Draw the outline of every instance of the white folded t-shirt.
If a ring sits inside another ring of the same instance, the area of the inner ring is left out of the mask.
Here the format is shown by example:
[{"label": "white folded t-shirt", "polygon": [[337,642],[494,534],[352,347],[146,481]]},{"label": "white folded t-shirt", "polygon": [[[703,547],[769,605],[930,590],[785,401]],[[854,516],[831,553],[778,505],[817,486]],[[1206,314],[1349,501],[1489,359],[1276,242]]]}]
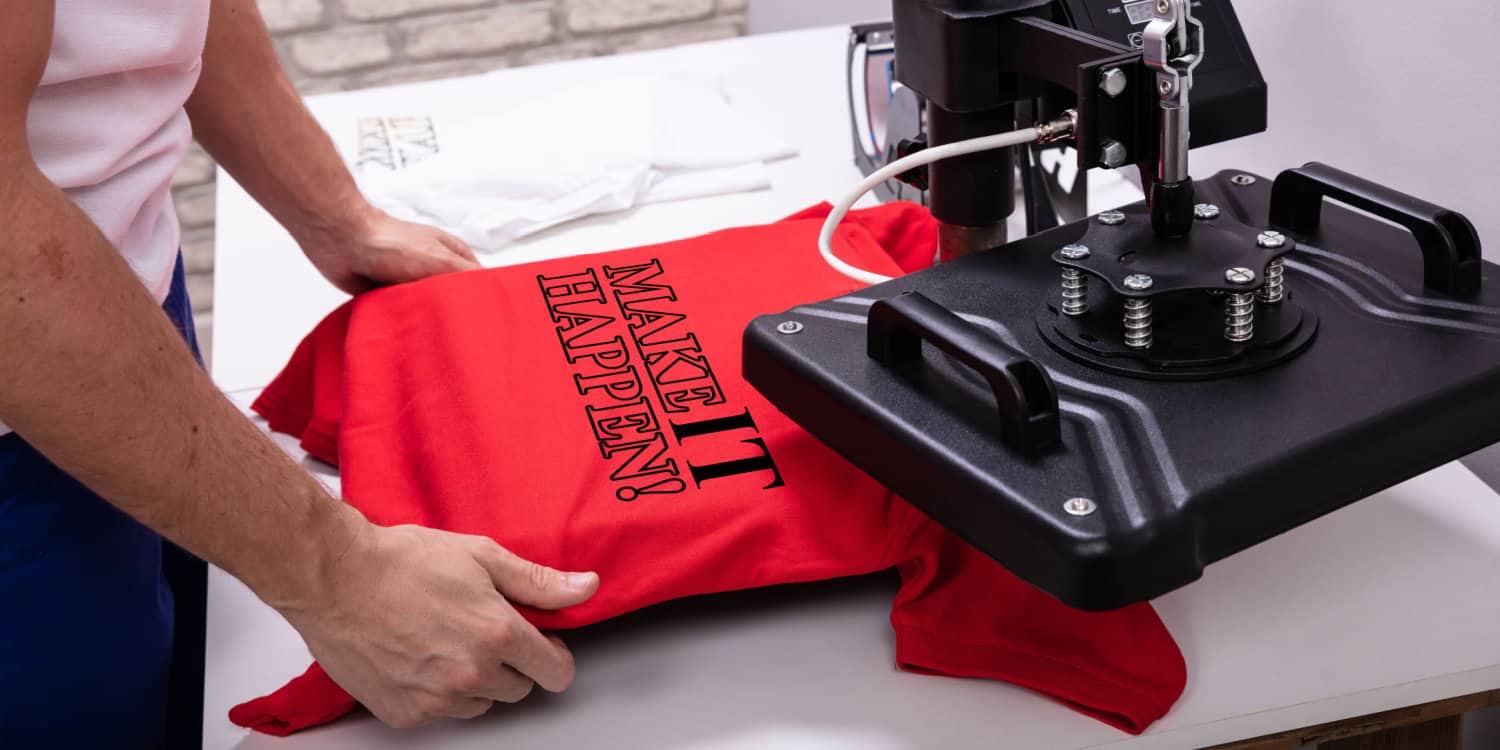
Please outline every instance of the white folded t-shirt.
[{"label": "white folded t-shirt", "polygon": [[637,205],[759,189],[771,186],[767,162],[795,155],[797,150],[746,106],[713,82],[681,78],[637,77],[603,81],[568,89],[494,113],[473,116],[368,118],[360,123],[360,152],[356,167],[360,187],[376,205],[402,218],[434,224],[459,236],[480,251],[495,251],[521,238],[577,218],[631,208]]}]

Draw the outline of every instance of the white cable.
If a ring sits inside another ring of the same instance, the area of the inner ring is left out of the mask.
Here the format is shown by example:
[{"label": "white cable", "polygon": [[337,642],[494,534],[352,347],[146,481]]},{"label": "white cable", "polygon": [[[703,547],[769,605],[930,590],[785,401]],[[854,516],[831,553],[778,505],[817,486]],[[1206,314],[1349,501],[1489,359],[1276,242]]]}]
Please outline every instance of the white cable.
[{"label": "white cable", "polygon": [[855,267],[836,257],[832,249],[832,241],[839,225],[856,202],[882,183],[912,169],[945,159],[987,151],[1013,147],[1037,141],[1039,136],[1038,128],[1028,128],[1017,131],[982,137],[925,149],[897,160],[872,173],[848,195],[836,204],[824,223],[819,239],[819,250],[825,261],[839,273],[866,284],[877,284],[893,278]]}]

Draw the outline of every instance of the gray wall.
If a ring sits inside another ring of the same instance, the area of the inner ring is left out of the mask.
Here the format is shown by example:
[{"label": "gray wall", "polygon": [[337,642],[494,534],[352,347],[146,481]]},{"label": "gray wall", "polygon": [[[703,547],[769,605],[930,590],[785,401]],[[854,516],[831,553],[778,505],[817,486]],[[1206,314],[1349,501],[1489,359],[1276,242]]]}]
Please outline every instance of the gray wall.
[{"label": "gray wall", "polygon": [[[1433,4],[1388,0],[1242,0],[1235,4],[1271,89],[1271,127],[1268,133],[1196,152],[1194,172],[1204,177],[1224,168],[1245,168],[1267,175],[1316,159],[1386,183],[1469,215],[1489,242],[1486,256],[1500,260],[1500,200],[1492,182],[1500,171],[1500,3],[1495,0],[1451,0]],[[890,0],[749,0],[749,25],[752,33],[890,17]]]},{"label": "gray wall", "polygon": [[824,25],[891,18],[891,0],[749,0],[749,33],[764,33]]},{"label": "gray wall", "polygon": [[1496,201],[1495,181],[1500,170],[1500,4],[1493,0],[1451,0],[1433,4],[1374,0],[1242,0],[1236,6],[1271,89],[1270,130],[1264,134],[1196,152],[1194,172],[1204,176],[1222,168],[1242,167],[1267,174],[1314,159],[1338,166],[1462,212],[1474,220],[1487,244],[1487,258],[1500,261],[1500,202]]}]

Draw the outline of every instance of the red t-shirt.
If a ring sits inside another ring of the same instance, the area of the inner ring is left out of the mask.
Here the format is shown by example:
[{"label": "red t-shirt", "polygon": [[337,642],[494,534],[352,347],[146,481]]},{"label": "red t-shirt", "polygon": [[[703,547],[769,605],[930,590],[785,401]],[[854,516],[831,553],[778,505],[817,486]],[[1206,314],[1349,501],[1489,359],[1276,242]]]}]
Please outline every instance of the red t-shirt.
[{"label": "red t-shirt", "polygon": [[[602,586],[587,603],[560,612],[521,611],[544,630],[581,627],[672,598],[857,575],[898,567],[903,582],[892,611],[899,666],[917,672],[1005,680],[1037,691],[1126,731],[1138,732],[1166,713],[1185,687],[1185,663],[1169,634],[1148,604],[1103,614],[1075,611],[1017,579],[878,484],[779,413],[740,377],[741,334],[752,317],[853,291],[860,286],[823,264],[815,247],[824,207],[772,225],[730,230],[651,247],[441,277],[364,294],[322,321],[255,405],[275,429],[300,436],[310,454],[340,465],[345,498],[378,525],[414,524],[491,537],[520,556],[561,569],[599,571]],[[893,275],[932,263],[935,226],[921,207],[895,204],[855,214],[837,235],[836,253],[858,266]],[[275,694],[234,708],[232,721],[279,735],[332,720],[353,708],[353,700],[315,666]]]}]

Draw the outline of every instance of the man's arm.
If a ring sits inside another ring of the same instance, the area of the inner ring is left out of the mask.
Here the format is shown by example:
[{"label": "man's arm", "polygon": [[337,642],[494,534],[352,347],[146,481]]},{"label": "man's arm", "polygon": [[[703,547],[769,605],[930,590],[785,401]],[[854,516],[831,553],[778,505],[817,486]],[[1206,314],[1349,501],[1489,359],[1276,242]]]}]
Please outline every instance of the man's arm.
[{"label": "man's arm", "polygon": [[358,293],[372,284],[400,283],[446,272],[479,268],[477,261],[465,242],[431,227],[396,220],[370,205],[362,196],[327,135],[314,120],[282,70],[255,0],[214,0],[201,76],[187,107],[198,140],[234,178],[292,234],[316,268],[343,290]]},{"label": "man's arm", "polygon": [[129,267],[94,225],[38,168],[27,144],[27,111],[50,50],[53,2],[12,3],[0,33],[0,353],[0,417],[52,461],[131,516],[240,578],[298,628],[328,672],[379,717],[396,725],[413,725],[440,716],[475,716],[496,700],[518,700],[534,680],[547,689],[562,689],[574,674],[570,654],[526,624],[499,593],[547,609],[587,600],[598,583],[593,574],[565,575],[518,559],[490,541],[427,530],[378,528],[326,494],[318,483],[271,443],[218,392]]}]

